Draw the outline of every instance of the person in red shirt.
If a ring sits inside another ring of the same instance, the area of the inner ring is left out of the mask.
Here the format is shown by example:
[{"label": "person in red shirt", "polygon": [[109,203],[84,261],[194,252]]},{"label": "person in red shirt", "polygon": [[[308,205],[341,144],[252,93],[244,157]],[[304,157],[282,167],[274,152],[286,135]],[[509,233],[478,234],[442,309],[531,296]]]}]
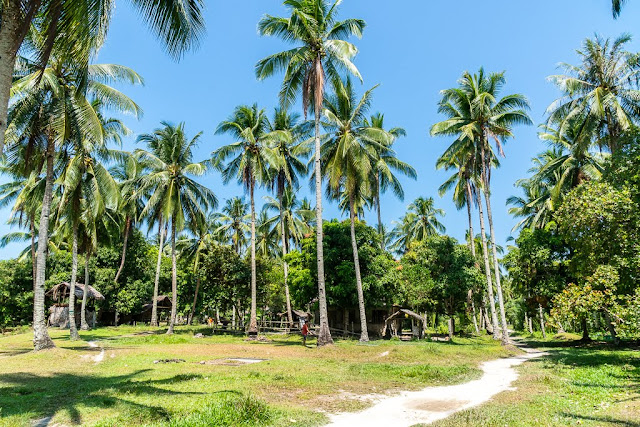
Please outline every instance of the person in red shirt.
[{"label": "person in red shirt", "polygon": [[307,347],[306,346],[306,341],[309,330],[308,326],[306,322],[304,322],[302,326],[301,330],[303,341],[303,346]]}]

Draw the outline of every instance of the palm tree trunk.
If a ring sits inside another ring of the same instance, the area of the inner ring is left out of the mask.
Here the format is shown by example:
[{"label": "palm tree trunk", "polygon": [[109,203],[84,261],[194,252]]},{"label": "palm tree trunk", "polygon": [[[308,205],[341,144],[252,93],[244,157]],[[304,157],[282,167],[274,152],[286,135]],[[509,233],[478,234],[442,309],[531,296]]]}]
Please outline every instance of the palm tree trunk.
[{"label": "palm tree trunk", "polygon": [[292,310],[291,306],[290,293],[288,283],[288,263],[284,260],[287,254],[287,250],[286,227],[284,222],[283,205],[283,198],[282,191],[278,190],[278,194],[280,211],[280,218],[282,238],[283,269],[287,311],[289,326],[290,328],[293,324]]},{"label": "palm tree trunk", "polygon": [[68,311],[70,334],[70,340],[79,340],[79,335],[77,329],[75,318],[75,293],[77,276],[78,256],[78,225],[76,220],[74,218],[72,228],[72,266],[70,288],[69,294]]},{"label": "palm tree trunk", "polygon": [[173,333],[174,329],[176,320],[177,306],[177,265],[176,242],[176,219],[174,214],[171,219],[171,231],[172,235],[171,248],[172,272],[172,301],[171,314],[168,331],[165,333],[169,335]]},{"label": "palm tree trunk", "polygon": [[[53,137],[49,134],[46,155],[46,167],[45,188],[40,218],[39,227],[37,259],[36,264],[36,277],[34,291],[34,310],[33,315],[34,345],[34,350],[37,351],[55,347],[47,331],[44,306],[45,300],[45,291],[44,287],[46,276],[46,264],[48,248],[48,234],[54,177],[54,167],[55,143]],[[6,60],[6,58],[1,58],[0,61]]]},{"label": "palm tree trunk", "polygon": [[162,256],[162,252],[164,245],[164,234],[162,216],[159,219],[159,244],[157,262],[155,278],[154,283],[154,290],[152,303],[151,326],[157,327],[159,326],[158,322],[157,303],[158,294],[159,286],[159,279],[161,267]]},{"label": "palm tree trunk", "polygon": [[7,128],[7,114],[15,62],[17,51],[21,43],[20,32],[21,22],[24,18],[21,12],[21,0],[11,0],[3,2],[2,11],[2,24],[0,27],[0,155],[4,147],[4,142],[5,132]]},{"label": "palm tree trunk", "polygon": [[[469,232],[469,239],[468,244],[475,264],[478,269],[479,267],[476,261],[476,255],[474,238],[471,206],[472,202],[472,195],[470,182],[467,178],[465,181],[466,193],[466,204],[468,216]],[[476,317],[476,313],[475,304],[473,298],[473,290],[469,290],[469,300],[471,304],[473,322],[476,333],[479,333],[479,330]]]},{"label": "palm tree trunk", "polygon": [[367,342],[369,341],[365,306],[363,293],[358,250],[355,231],[355,208],[353,195],[350,195],[349,205],[350,203],[350,219],[351,239],[353,254],[356,279],[356,284],[360,316],[361,328],[360,342]]},{"label": "palm tree trunk", "polygon": [[89,282],[89,267],[90,251],[88,248],[85,257],[85,265],[84,288],[82,301],[81,308],[81,330],[88,330],[89,328],[86,319],[86,308],[88,292]]},{"label": "palm tree trunk", "polygon": [[32,267],[32,278],[33,288],[35,292],[36,284],[37,268],[36,261],[35,238],[35,222],[32,216],[30,220],[31,247],[30,248]]},{"label": "palm tree trunk", "polygon": [[131,218],[127,216],[125,222],[125,226],[123,242],[123,248],[122,252],[121,261],[119,268],[113,281],[117,284],[119,278],[123,270],[125,264],[126,252],[127,248],[128,236],[130,232],[131,224]]},{"label": "palm tree trunk", "polygon": [[539,317],[541,329],[542,334],[544,339],[546,339],[545,321],[544,320],[543,310],[541,305],[540,303],[538,308],[539,310]]},{"label": "palm tree trunk", "polygon": [[494,339],[499,339],[498,320],[495,305],[490,264],[489,263],[489,258],[486,238],[486,234],[484,220],[484,213],[482,207],[482,202],[480,194],[478,192],[478,207],[480,220],[481,236],[484,263],[485,265],[485,271],[487,283],[488,303],[490,307],[493,333]]},{"label": "palm tree trunk", "polygon": [[[328,316],[326,296],[324,268],[323,243],[322,199],[322,180],[320,158],[320,139],[319,135],[320,117],[320,109],[315,107],[315,156],[314,160],[315,176],[316,214],[316,236],[318,295],[319,305],[320,323],[317,335],[317,345],[321,346],[333,344],[328,322]],[[316,61],[316,66],[320,61],[319,57]]]},{"label": "palm tree trunk", "polygon": [[201,282],[200,276],[197,271],[195,272],[196,276],[196,286],[194,298],[190,314],[188,320],[188,325],[191,325],[194,315],[197,302],[197,300],[199,289]]},{"label": "palm tree trunk", "polygon": [[376,173],[376,194],[375,199],[377,212],[378,226],[378,230],[380,237],[381,245],[381,249],[385,251],[385,247],[383,227],[381,217],[381,213],[380,190],[380,181],[379,170]]},{"label": "palm tree trunk", "polygon": [[250,320],[249,327],[246,334],[250,337],[257,337],[258,332],[257,321],[257,294],[256,273],[257,275],[256,266],[255,229],[256,216],[255,215],[255,206],[254,193],[255,181],[253,176],[251,176],[250,189],[251,219],[251,301]]}]

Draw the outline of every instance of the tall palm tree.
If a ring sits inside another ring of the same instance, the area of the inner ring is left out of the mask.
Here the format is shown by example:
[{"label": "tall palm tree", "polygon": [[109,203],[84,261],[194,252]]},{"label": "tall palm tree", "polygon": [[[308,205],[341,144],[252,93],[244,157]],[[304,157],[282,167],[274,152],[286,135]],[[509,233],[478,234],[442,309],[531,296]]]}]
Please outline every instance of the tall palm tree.
[{"label": "tall palm tree", "polygon": [[275,222],[275,225],[279,233],[284,233],[284,238],[285,252],[288,253],[291,247],[299,247],[303,238],[311,233],[312,228],[307,222],[310,217],[313,217],[312,209],[308,207],[304,207],[302,202],[297,199],[294,188],[286,187],[280,200],[267,195],[265,199],[264,209],[268,212],[274,211],[278,214],[270,219]]},{"label": "tall palm tree", "polygon": [[[399,200],[404,200],[404,191],[397,177],[394,173],[400,173],[413,179],[417,178],[416,170],[413,167],[397,158],[395,152],[392,148],[393,143],[401,136],[406,136],[406,132],[403,128],[395,127],[386,131],[394,138],[388,146],[381,150],[376,150],[376,164],[373,170],[372,179],[376,182],[372,189],[372,193],[373,202],[376,207],[378,222],[378,231],[380,235],[382,248],[386,247],[384,239],[383,226],[381,218],[381,207],[380,196],[390,188]],[[370,117],[370,121],[365,119],[364,123],[367,126],[379,129],[384,129],[384,115],[380,113],[376,113]]]},{"label": "tall palm tree", "polygon": [[302,95],[303,109],[306,117],[308,107],[312,107],[315,114],[315,147],[314,162],[316,206],[316,228],[317,262],[320,321],[317,344],[321,346],[333,343],[328,324],[324,270],[322,204],[322,181],[320,155],[320,121],[327,77],[330,83],[341,82],[340,72],[344,70],[362,80],[359,72],[352,61],[357,52],[357,48],[345,40],[352,36],[361,37],[366,24],[363,20],[353,19],[337,20],[338,6],[342,0],[336,0],[332,3],[326,0],[305,0],[291,1],[287,0],[283,3],[289,8],[291,14],[288,18],[266,15],[259,21],[258,30],[262,36],[277,36],[289,43],[296,43],[296,47],[264,58],[256,64],[256,75],[260,80],[269,77],[279,72],[284,72],[284,80],[279,94],[281,103],[285,107],[290,106],[298,95]]},{"label": "tall palm tree", "polygon": [[[299,115],[289,113],[284,109],[276,109],[270,127],[272,138],[272,146],[280,160],[278,167],[270,173],[273,179],[268,186],[275,190],[278,200],[278,206],[284,207],[283,198],[286,190],[298,186],[300,176],[307,174],[307,168],[303,158],[308,156],[311,148],[304,142],[310,133],[309,122],[299,123]],[[282,239],[282,248],[284,283],[288,321],[291,326],[293,321],[288,280],[288,264],[284,259],[288,252],[288,246],[285,227],[284,212],[281,211],[279,223],[280,229],[279,233]]]},{"label": "tall palm tree", "polygon": [[264,207],[257,216],[256,225],[256,253],[263,257],[273,257],[281,254],[281,249],[279,246],[279,239],[280,230],[277,227],[277,222],[274,218],[270,217],[268,211]]},{"label": "tall palm tree", "polygon": [[640,55],[623,50],[631,40],[630,34],[624,34],[613,40],[598,37],[584,40],[582,49],[577,51],[582,61],[581,65],[560,64],[567,74],[550,76],[549,80],[556,84],[563,93],[561,97],[548,107],[549,124],[559,124],[559,133],[564,135],[566,127],[574,126],[576,119],[594,123],[595,130],[604,145],[614,154],[619,148],[619,140],[622,134],[637,122],[640,112],[640,91],[638,86],[640,78],[640,69],[637,65],[640,59]]},{"label": "tall palm tree", "polygon": [[241,197],[235,197],[226,201],[221,213],[216,213],[216,219],[219,224],[217,232],[228,237],[236,253],[240,255],[246,242],[246,233],[250,231],[250,227],[247,223],[250,219],[249,210],[249,206]]},{"label": "tall palm tree", "polygon": [[16,70],[16,80],[11,91],[15,97],[9,115],[10,121],[6,135],[10,153],[16,145],[33,146],[34,142],[40,147],[44,157],[45,182],[40,215],[38,237],[39,249],[36,262],[36,281],[34,291],[34,346],[36,350],[52,347],[53,343],[47,334],[44,312],[44,286],[46,273],[45,269],[49,234],[49,226],[55,174],[54,165],[57,148],[60,149],[75,136],[82,136],[85,144],[103,145],[105,134],[98,112],[89,100],[95,98],[102,100],[107,106],[117,112],[128,113],[138,116],[141,111],[137,105],[121,92],[108,85],[113,82],[136,84],[142,83],[141,77],[129,68],[111,64],[93,64],[79,71],[74,62],[62,55],[52,57],[47,66],[43,69],[36,63],[24,59]]},{"label": "tall palm tree", "polygon": [[[16,63],[16,56],[30,30],[34,28],[41,33],[38,43],[32,43],[31,50],[35,51],[39,64],[44,67],[54,51],[68,52],[80,69],[87,65],[95,48],[101,45],[106,36],[115,4],[114,0],[88,1],[66,1],[36,0],[32,1],[14,0],[6,0],[3,4],[0,13],[2,24],[0,28],[0,152],[1,154],[7,123],[7,108],[9,104],[13,73]],[[150,0],[131,0],[132,5],[139,10],[140,15],[162,43],[170,56],[177,59],[186,51],[197,46],[204,30],[204,20],[202,12],[204,2],[200,0],[179,1],[175,0],[158,1]]]},{"label": "tall palm tree", "polygon": [[255,200],[254,194],[256,185],[270,182],[270,171],[278,168],[280,160],[273,149],[268,146],[268,131],[267,120],[264,110],[259,109],[256,104],[252,106],[238,106],[228,120],[221,122],[216,131],[216,134],[230,134],[238,141],[222,147],[214,151],[212,155],[215,164],[221,165],[231,157],[222,170],[223,181],[227,184],[230,180],[235,179],[244,186],[250,196],[251,222],[251,308],[250,321],[247,333],[249,337],[256,337],[258,333],[257,318],[256,223]]},{"label": "tall palm tree", "polygon": [[[439,112],[448,115],[447,119],[432,126],[431,135],[452,135],[458,138],[447,151],[453,153],[469,151],[470,144],[474,156],[479,155],[478,169],[480,180],[479,188],[483,191],[489,225],[496,285],[502,325],[502,340],[505,344],[509,341],[506,319],[496,247],[490,199],[490,183],[491,169],[495,164],[489,140],[495,141],[497,151],[500,155],[504,155],[502,147],[505,140],[513,136],[512,130],[515,125],[532,123],[527,113],[529,105],[525,97],[519,94],[507,95],[498,99],[501,90],[506,82],[504,73],[491,73],[486,75],[482,67],[477,74],[464,73],[459,82],[459,87],[442,91],[442,98],[439,104]],[[482,229],[484,220],[483,214],[480,212]]]},{"label": "tall palm tree", "polygon": [[361,324],[360,342],[368,341],[368,334],[357,243],[355,233],[355,223],[356,211],[372,194],[370,178],[376,166],[377,153],[387,150],[393,139],[392,135],[380,128],[368,126],[365,121],[375,87],[366,92],[359,100],[349,78],[344,85],[336,85],[334,94],[327,96],[324,109],[325,120],[324,127],[327,132],[322,149],[322,160],[323,174],[327,176],[327,193],[333,198],[346,200],[350,217],[352,246]]},{"label": "tall palm tree", "polygon": [[184,132],[184,122],[176,126],[162,121],[162,127],[157,129],[151,134],[143,134],[138,137],[138,142],[143,142],[147,144],[149,151],[139,149],[135,151],[139,161],[150,171],[143,179],[142,191],[149,191],[150,195],[141,215],[156,218],[162,218],[171,224],[172,295],[172,305],[170,323],[166,334],[172,334],[175,326],[177,305],[177,255],[176,246],[178,232],[184,228],[186,222],[202,223],[205,219],[205,212],[217,206],[217,200],[213,192],[189,176],[202,176],[207,170],[207,162],[193,162],[193,151],[197,146],[201,133],[189,140]]}]

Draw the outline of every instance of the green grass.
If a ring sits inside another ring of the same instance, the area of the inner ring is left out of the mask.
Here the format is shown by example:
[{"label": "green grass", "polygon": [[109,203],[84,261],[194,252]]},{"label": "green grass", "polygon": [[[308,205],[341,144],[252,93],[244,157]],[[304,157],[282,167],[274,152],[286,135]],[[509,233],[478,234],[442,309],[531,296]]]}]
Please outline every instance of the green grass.
[{"label": "green grass", "polygon": [[[301,345],[300,337],[271,335],[268,342],[247,342],[241,336],[219,335],[193,339],[194,332],[212,333],[206,328],[181,328],[172,336],[165,336],[161,331],[146,333],[147,329],[122,326],[118,328],[104,328],[80,333],[84,341],[70,342],[66,331],[51,330],[57,349],[36,353],[31,352],[31,334],[25,333],[0,337],[0,425],[21,426],[43,417],[53,416],[52,423],[110,426],[133,425],[147,426],[262,425],[321,425],[328,420],[321,411],[331,412],[361,409],[364,403],[352,395],[421,388],[430,385],[460,383],[480,376],[479,362],[511,355],[510,351],[487,337],[458,339],[451,343],[374,341],[368,344],[339,339],[335,346],[317,349],[312,341],[306,348]],[[261,363],[239,366],[199,363],[237,357],[267,359]],[[88,348],[87,340],[97,340],[105,349],[105,360],[96,364],[92,359],[100,350]],[[155,359],[185,359],[184,363],[154,364]]]},{"label": "green grass", "polygon": [[484,426],[566,426],[573,425],[596,426],[640,426],[640,352],[637,347],[616,348],[610,345],[595,343],[584,345],[572,340],[575,336],[566,335],[545,340],[536,337],[524,338],[533,346],[547,350],[551,354],[543,359],[526,362],[517,368],[520,376],[514,385],[518,389],[499,394],[490,402],[482,406],[458,413],[434,425],[441,427],[465,425]]}]

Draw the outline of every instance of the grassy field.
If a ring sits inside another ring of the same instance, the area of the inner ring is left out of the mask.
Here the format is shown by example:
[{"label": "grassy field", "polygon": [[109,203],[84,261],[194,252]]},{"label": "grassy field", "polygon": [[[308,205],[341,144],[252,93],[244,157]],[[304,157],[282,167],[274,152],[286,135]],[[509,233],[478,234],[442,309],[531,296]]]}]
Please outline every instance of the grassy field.
[{"label": "grassy field", "polygon": [[[140,328],[120,327],[81,332],[82,341],[70,342],[66,331],[51,330],[58,348],[38,353],[31,352],[31,335],[27,333],[0,337],[0,425],[30,425],[33,420],[52,416],[52,423],[110,426],[133,425],[176,426],[230,425],[241,426],[264,425],[322,425],[327,419],[323,412],[353,411],[361,408],[363,404],[355,395],[397,390],[417,389],[429,385],[460,383],[480,376],[479,362],[511,355],[511,351],[485,337],[458,339],[453,343],[378,341],[363,345],[356,341],[340,340],[333,347],[317,349],[313,340],[306,349],[297,336],[269,335],[266,342],[246,342],[242,337],[227,335],[209,336],[211,330],[194,328],[179,328],[176,334],[169,337]],[[249,358],[266,359],[259,363],[243,365],[227,362],[226,358]],[[153,363],[162,359],[184,359],[182,363]],[[98,363],[92,359],[101,351],[104,347],[104,360]],[[89,348],[87,341],[97,341],[98,348]],[[205,332],[205,338],[193,338],[195,332]]]},{"label": "grassy field", "polygon": [[640,426],[640,351],[638,347],[615,348],[608,345],[595,343],[582,345],[575,341],[579,336],[564,336],[559,339],[542,340],[534,337],[523,338],[531,346],[547,350],[550,355],[542,359],[530,361],[516,368],[520,375],[514,385],[518,389],[499,394],[486,405],[460,412],[434,425],[439,427],[468,425],[479,426]]}]

